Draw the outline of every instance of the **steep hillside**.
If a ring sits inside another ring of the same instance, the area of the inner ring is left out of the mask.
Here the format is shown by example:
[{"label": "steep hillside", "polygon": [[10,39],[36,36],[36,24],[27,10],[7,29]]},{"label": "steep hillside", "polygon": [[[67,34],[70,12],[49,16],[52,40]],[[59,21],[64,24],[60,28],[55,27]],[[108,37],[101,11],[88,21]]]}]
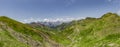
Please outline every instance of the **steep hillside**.
[{"label": "steep hillside", "polygon": [[21,23],[9,18],[4,16],[0,16],[0,37],[1,35],[0,40],[0,47],[54,47],[63,46],[59,44],[56,42],[57,41],[52,40],[46,32],[42,31],[39,30],[31,27],[31,26],[24,24]]},{"label": "steep hillside", "polygon": [[16,21],[4,16],[1,16],[0,19],[0,30],[1,28],[0,32],[1,32],[0,36],[3,36],[1,37],[0,38],[2,39],[0,40],[2,45],[4,46],[2,47],[10,47],[8,46],[13,47],[19,46],[18,47],[24,46],[23,47],[27,46],[38,47],[42,44],[41,43],[40,41],[42,41],[41,35],[40,37],[33,29],[26,25]]}]

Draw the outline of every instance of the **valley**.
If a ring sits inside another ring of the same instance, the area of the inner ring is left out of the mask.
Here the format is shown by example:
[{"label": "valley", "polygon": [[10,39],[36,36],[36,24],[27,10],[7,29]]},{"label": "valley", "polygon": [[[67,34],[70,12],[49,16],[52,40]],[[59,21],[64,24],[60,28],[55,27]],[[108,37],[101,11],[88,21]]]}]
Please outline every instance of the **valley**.
[{"label": "valley", "polygon": [[74,20],[70,22],[66,23],[63,23],[56,26],[54,28],[40,23],[26,23],[28,24],[22,23],[12,19],[5,16],[0,16],[0,47],[120,47],[120,16],[118,14],[114,13],[107,13],[105,14],[99,18],[96,18],[88,17],[84,19],[78,20]]}]

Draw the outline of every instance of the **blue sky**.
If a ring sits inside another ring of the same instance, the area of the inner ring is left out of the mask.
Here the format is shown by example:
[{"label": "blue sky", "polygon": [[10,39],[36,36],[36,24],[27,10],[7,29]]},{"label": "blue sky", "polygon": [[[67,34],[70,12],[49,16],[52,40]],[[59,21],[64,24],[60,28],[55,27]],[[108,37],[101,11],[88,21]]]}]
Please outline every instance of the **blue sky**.
[{"label": "blue sky", "polygon": [[12,18],[18,21],[24,22],[39,21],[54,21],[61,20],[66,21],[75,19],[79,19],[87,17],[99,17],[108,12],[120,13],[120,0],[0,0],[0,15],[3,16],[7,16]]}]

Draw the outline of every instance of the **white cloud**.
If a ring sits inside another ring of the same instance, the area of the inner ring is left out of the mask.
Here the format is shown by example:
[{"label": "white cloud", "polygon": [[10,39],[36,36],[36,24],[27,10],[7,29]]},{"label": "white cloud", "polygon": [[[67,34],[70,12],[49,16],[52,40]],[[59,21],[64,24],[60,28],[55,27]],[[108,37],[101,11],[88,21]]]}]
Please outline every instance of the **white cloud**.
[{"label": "white cloud", "polygon": [[80,17],[76,18],[57,18],[53,19],[47,18],[43,19],[35,18],[25,19],[22,21],[21,22],[25,23],[36,22],[40,21],[41,22],[58,22],[56,21],[66,22],[74,20],[78,20],[86,18],[84,17]]},{"label": "white cloud", "polygon": [[120,15],[120,10],[116,13],[119,15]]}]

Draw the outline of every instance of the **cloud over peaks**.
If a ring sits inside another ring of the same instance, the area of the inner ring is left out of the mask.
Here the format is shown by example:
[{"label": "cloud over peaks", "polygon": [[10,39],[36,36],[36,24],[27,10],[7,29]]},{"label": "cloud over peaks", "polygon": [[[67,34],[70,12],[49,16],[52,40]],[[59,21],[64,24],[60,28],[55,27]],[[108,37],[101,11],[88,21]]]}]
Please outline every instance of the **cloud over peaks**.
[{"label": "cloud over peaks", "polygon": [[54,18],[56,19],[44,18],[45,19],[35,18],[25,19],[22,21],[21,22],[26,23],[35,22],[39,22],[37,21],[42,22],[58,22],[56,21],[64,22],[68,22],[74,20],[78,20],[86,18],[84,17],[80,17],[76,18]]}]

